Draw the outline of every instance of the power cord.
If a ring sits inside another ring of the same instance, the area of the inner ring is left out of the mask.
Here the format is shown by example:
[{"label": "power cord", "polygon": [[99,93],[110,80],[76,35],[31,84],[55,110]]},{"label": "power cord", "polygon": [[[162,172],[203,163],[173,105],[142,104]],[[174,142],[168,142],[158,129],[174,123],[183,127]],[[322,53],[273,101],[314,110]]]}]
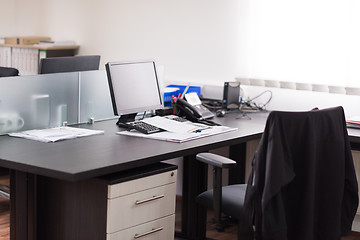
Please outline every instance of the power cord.
[{"label": "power cord", "polygon": [[[272,97],[272,92],[269,90],[267,90],[250,99],[242,101],[242,105],[241,110],[249,110],[262,111],[266,110],[265,108],[267,104],[271,101]],[[254,102],[254,100],[267,93],[271,94],[270,95],[268,100],[263,104],[258,104]]]},{"label": "power cord", "polygon": [[222,102],[221,100],[205,99],[202,98],[201,101],[202,101],[202,105],[203,105],[207,108],[212,111],[215,111],[219,109],[222,109],[223,105],[222,107]]}]

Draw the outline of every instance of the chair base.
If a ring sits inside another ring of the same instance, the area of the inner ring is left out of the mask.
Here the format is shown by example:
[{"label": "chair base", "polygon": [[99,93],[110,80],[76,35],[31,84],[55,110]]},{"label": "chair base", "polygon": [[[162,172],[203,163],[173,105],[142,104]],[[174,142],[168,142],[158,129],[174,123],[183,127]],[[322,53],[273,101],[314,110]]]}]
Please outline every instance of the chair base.
[{"label": "chair base", "polygon": [[4,185],[0,185],[0,197],[7,198],[5,199],[10,199],[10,190],[8,186]]},{"label": "chair base", "polygon": [[216,222],[217,221],[213,218],[211,221],[212,224],[215,224],[215,229],[219,232],[224,232],[226,228],[230,227],[234,225],[237,225],[237,220],[232,218],[231,216],[223,216],[220,223]]}]

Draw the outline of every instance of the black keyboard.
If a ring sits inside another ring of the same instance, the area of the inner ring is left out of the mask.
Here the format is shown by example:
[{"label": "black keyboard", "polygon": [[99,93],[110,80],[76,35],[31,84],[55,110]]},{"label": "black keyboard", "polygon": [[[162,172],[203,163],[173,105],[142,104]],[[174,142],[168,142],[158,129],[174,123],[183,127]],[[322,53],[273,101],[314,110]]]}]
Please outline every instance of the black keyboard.
[{"label": "black keyboard", "polygon": [[188,122],[190,121],[182,117],[173,115],[169,115],[171,116],[165,116],[165,118],[173,120],[179,122]]},{"label": "black keyboard", "polygon": [[190,121],[186,119],[181,117],[175,117],[170,119],[172,119],[172,120],[180,122],[186,122]]},{"label": "black keyboard", "polygon": [[162,129],[147,123],[140,121],[136,121],[132,122],[126,123],[131,129],[134,129],[140,132],[145,134],[149,134],[158,132],[162,131]]}]

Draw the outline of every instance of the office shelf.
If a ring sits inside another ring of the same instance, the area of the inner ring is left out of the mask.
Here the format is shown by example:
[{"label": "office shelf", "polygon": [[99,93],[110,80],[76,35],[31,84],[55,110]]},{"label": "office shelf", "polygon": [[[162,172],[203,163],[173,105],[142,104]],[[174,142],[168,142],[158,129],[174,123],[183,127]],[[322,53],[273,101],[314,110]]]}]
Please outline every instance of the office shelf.
[{"label": "office shelf", "polygon": [[73,56],[78,52],[79,46],[76,45],[72,46],[44,46],[28,45],[6,44],[0,44],[0,66],[5,67],[13,67],[19,70],[20,75],[34,75],[38,73],[38,68],[40,59],[50,57]]}]

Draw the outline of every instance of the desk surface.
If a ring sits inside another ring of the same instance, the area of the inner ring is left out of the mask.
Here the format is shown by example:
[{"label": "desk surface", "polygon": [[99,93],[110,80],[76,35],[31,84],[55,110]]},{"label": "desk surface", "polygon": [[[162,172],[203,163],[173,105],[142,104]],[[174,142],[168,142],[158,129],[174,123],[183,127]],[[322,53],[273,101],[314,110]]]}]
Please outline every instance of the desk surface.
[{"label": "desk surface", "polygon": [[[106,134],[69,140],[53,143],[45,143],[5,136],[0,136],[0,167],[5,167],[30,173],[40,175],[71,181],[75,181],[90,178],[145,165],[173,158],[194,154],[216,148],[240,143],[259,138],[263,131],[268,113],[257,113],[248,115],[251,119],[244,117],[238,114],[229,114],[223,118],[217,118],[213,120],[226,126],[237,127],[237,131],[230,132],[203,138],[183,143],[176,143],[147,139],[117,135],[116,133],[120,129],[115,125],[116,120],[110,120],[97,122],[92,125],[85,124],[80,126],[86,128],[104,130]],[[360,130],[349,129],[349,135],[352,142],[360,143]]]},{"label": "desk surface", "polygon": [[203,138],[183,143],[176,143],[147,139],[117,135],[116,132],[120,130],[116,125],[116,120],[110,120],[97,122],[93,125],[85,124],[80,126],[86,128],[104,130],[106,134],[69,140],[53,143],[45,143],[29,140],[4,136],[0,136],[0,166],[35,174],[71,181],[75,181],[99,176],[118,171],[124,170],[178,157],[184,156],[220,147],[236,144],[260,137],[263,131],[267,115],[265,112],[258,114],[250,114],[251,120],[246,118],[236,119],[241,115],[235,114],[230,114],[223,118],[214,119],[218,122],[224,125],[238,128],[239,130]]}]

